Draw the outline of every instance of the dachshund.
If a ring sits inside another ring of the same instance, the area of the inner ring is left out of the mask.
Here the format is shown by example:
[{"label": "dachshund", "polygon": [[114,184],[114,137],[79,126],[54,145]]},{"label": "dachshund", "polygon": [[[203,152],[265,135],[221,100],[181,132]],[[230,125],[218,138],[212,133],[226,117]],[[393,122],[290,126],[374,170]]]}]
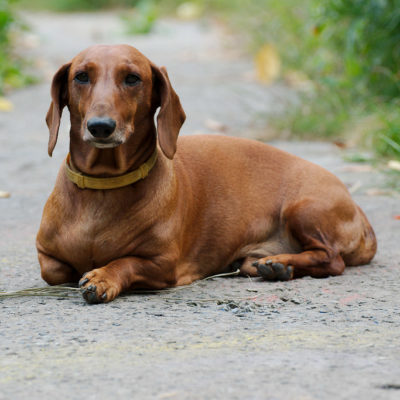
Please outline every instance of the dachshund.
[{"label": "dachshund", "polygon": [[45,205],[36,243],[42,278],[50,285],[78,282],[87,303],[111,302],[122,292],[138,288],[160,289],[184,285],[205,277],[239,268],[242,275],[261,278],[268,281],[287,280],[307,276],[320,278],[342,274],[346,266],[368,264],[375,254],[377,245],[373,230],[362,210],[355,204],[343,183],[333,175],[321,167],[261,142],[219,135],[196,135],[177,138],[186,117],[178,96],[171,85],[166,69],[158,67],[130,45],[97,45],[84,50],[57,71],[51,85],[51,103],[46,119],[50,134],[48,149],[50,157],[56,144],[63,107],[67,107],[70,114],[70,150],[59,171],[54,189]]}]

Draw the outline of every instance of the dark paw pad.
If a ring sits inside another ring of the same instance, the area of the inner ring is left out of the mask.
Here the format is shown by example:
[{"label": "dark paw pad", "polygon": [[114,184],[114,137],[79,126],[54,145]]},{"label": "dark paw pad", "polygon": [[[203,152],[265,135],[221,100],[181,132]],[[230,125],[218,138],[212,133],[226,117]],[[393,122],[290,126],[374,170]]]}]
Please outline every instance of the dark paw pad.
[{"label": "dark paw pad", "polygon": [[103,301],[103,299],[99,299],[97,295],[96,290],[97,289],[95,285],[89,285],[89,286],[82,289],[82,295],[85,300],[89,303],[91,304],[95,304],[99,303]]},{"label": "dark paw pad", "polygon": [[256,267],[259,274],[263,279],[272,281],[275,280],[286,281],[292,279],[293,275],[293,267],[289,266],[285,267],[282,263],[273,263],[272,261],[268,261],[265,263],[261,263],[257,261],[252,264]]}]

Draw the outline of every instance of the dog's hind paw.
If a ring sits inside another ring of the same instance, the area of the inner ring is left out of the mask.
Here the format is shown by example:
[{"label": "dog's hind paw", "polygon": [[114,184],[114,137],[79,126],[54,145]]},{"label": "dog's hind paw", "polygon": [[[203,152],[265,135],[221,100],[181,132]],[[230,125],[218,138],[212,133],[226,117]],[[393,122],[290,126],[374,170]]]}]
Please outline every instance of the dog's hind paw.
[{"label": "dog's hind paw", "polygon": [[286,266],[279,262],[273,262],[272,260],[264,259],[257,260],[251,264],[256,267],[259,275],[265,280],[274,281],[285,281],[293,279],[293,266]]}]

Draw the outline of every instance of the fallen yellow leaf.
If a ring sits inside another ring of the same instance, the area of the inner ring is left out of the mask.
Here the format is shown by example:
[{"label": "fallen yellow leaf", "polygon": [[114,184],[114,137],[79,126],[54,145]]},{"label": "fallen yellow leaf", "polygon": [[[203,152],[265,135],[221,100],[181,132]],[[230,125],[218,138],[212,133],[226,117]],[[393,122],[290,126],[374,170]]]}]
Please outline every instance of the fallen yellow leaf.
[{"label": "fallen yellow leaf", "polygon": [[0,191],[0,198],[8,198],[10,197],[10,193],[5,191]]},{"label": "fallen yellow leaf", "polygon": [[387,196],[389,194],[388,190],[385,190],[377,188],[372,188],[365,191],[368,196]]},{"label": "fallen yellow leaf", "polygon": [[10,101],[3,97],[0,97],[0,111],[9,112],[13,110],[13,103],[10,102]]},{"label": "fallen yellow leaf", "polygon": [[270,44],[264,44],[260,49],[255,56],[255,61],[257,77],[259,80],[265,83],[270,83],[277,79],[280,73],[281,67],[281,61],[278,53],[274,46]]},{"label": "fallen yellow leaf", "polygon": [[390,160],[388,163],[388,167],[393,170],[400,171],[400,162],[395,160]]},{"label": "fallen yellow leaf", "polygon": [[359,172],[363,173],[365,172],[369,172],[373,170],[372,166],[363,164],[355,164],[353,165],[349,165],[341,167],[340,170],[346,172],[353,172],[357,173]]},{"label": "fallen yellow leaf", "polygon": [[207,128],[213,131],[218,132],[223,132],[227,130],[227,126],[224,124],[218,121],[211,119],[206,119],[204,123]]},{"label": "fallen yellow leaf", "polygon": [[176,11],[177,17],[183,20],[192,20],[196,19],[200,17],[202,13],[202,10],[198,3],[188,1],[181,4],[177,7]]}]

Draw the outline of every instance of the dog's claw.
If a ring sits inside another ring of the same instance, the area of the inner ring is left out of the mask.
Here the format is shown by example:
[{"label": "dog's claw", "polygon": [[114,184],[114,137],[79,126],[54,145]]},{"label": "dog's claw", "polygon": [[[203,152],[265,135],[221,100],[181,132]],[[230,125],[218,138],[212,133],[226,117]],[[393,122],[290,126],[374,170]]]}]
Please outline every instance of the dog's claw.
[{"label": "dog's claw", "polygon": [[86,302],[90,304],[96,304],[104,302],[107,300],[107,293],[105,292],[101,295],[100,296],[97,292],[97,286],[93,284],[90,284],[90,285],[86,287],[82,287],[82,285],[84,285],[89,280],[85,279],[84,279],[80,285],[82,289],[82,295]]},{"label": "dog's claw", "polygon": [[93,292],[94,292],[96,287],[95,286],[91,284],[91,285],[88,286],[83,288],[82,292],[83,294],[87,294]]},{"label": "dog's claw", "polygon": [[79,287],[81,287],[85,285],[89,280],[88,278],[83,279],[83,276],[82,278],[79,282]]},{"label": "dog's claw", "polygon": [[257,267],[258,272],[260,275],[262,277],[267,280],[273,280],[275,276],[274,272],[270,266],[265,264],[258,264]]},{"label": "dog's claw", "polygon": [[112,300],[117,296],[119,292],[118,288],[113,281],[107,281],[101,276],[101,272],[97,271],[94,271],[88,275],[87,274],[87,278],[83,275],[80,281],[79,280],[79,285],[83,299],[90,304],[95,304],[108,302]]},{"label": "dog's claw", "polygon": [[268,260],[263,264],[258,263],[257,268],[259,274],[263,279],[270,280],[275,280],[286,281],[292,279],[293,275],[293,266],[289,266],[285,267],[283,263],[273,262],[272,260]]}]

